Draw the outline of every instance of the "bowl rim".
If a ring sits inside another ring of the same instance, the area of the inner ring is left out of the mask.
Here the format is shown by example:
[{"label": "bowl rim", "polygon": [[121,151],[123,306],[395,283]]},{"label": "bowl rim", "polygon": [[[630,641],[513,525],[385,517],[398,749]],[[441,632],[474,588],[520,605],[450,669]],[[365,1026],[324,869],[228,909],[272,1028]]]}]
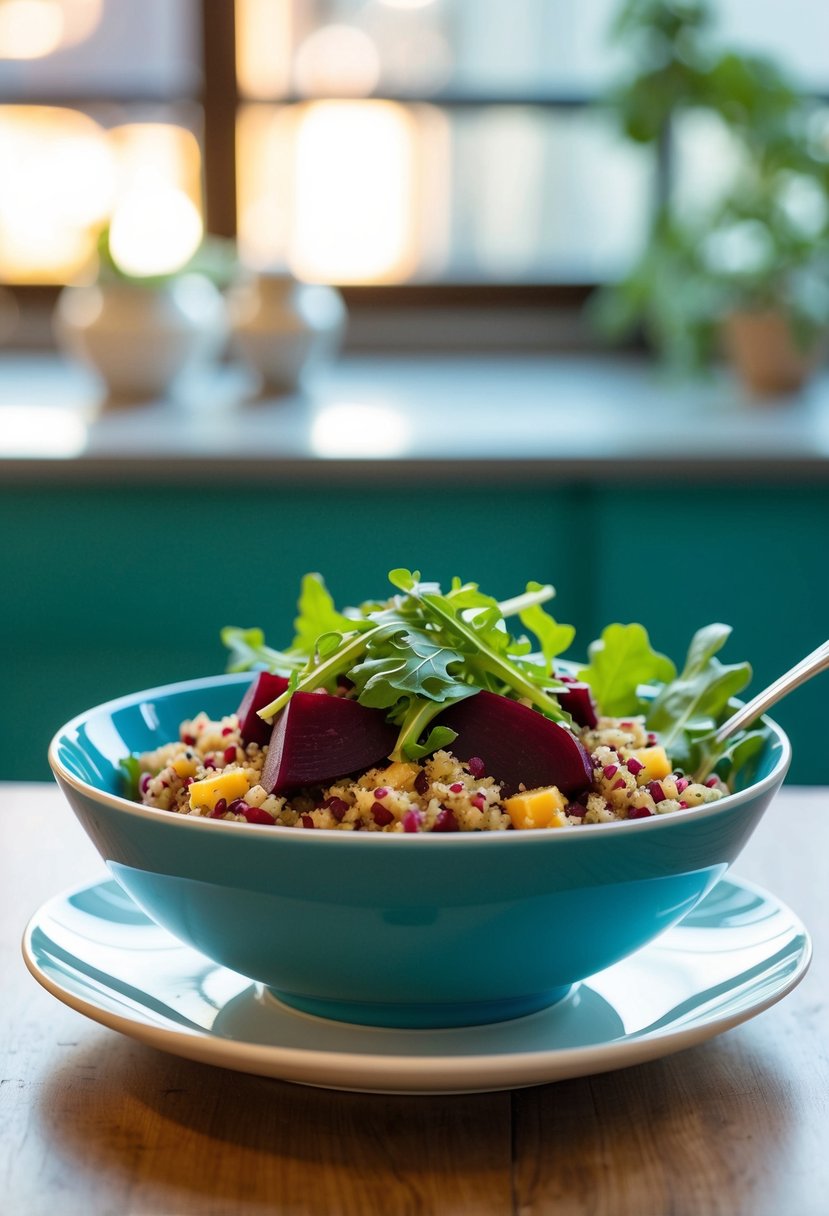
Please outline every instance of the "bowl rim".
[{"label": "bowl rim", "polygon": [[[250,682],[251,672],[225,673],[166,684],[122,695],[84,710],[69,720],[54,733],[48,748],[48,761],[58,784],[65,783],[81,795],[131,817],[175,825],[186,830],[204,830],[204,824],[209,823],[208,831],[239,832],[261,838],[319,840],[396,841],[404,834],[385,832],[346,832],[336,829],[317,828],[311,831],[305,828],[252,824],[179,814],[134,802],[126,797],[103,790],[70,772],[58,756],[59,746],[63,739],[95,715],[111,715],[118,710],[135,707],[145,700]],[[589,839],[622,831],[626,834],[658,830],[659,826],[711,818],[731,811],[782,783],[791,762],[792,750],[788,736],[775,720],[764,714],[760,719],[780,745],[780,755],[770,772],[758,782],[710,803],[640,819],[569,825],[552,829],[542,827],[517,831],[434,833],[429,832],[405,834],[410,842],[429,840],[443,841],[443,847],[458,847],[462,842],[484,848],[483,842],[495,840],[528,841],[549,838],[562,843],[568,840]]]}]

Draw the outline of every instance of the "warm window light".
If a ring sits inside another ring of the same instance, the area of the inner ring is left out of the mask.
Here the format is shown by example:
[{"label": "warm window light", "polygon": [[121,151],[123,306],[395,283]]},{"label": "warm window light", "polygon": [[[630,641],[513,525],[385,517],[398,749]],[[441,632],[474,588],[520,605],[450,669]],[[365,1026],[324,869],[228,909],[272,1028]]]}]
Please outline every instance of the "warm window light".
[{"label": "warm window light", "polygon": [[449,228],[448,193],[451,148],[449,123],[445,115],[432,106],[403,107],[380,101],[346,101],[280,106],[249,105],[241,107],[237,129],[237,190],[240,252],[244,263],[259,270],[287,263],[300,277],[327,282],[397,282],[419,274],[437,274],[446,262]]},{"label": "warm window light", "polygon": [[380,75],[380,64],[377,50],[369,35],[358,29],[344,24],[332,24],[319,29],[307,37],[297,52],[294,69],[297,90],[304,95],[331,94],[345,96],[364,96],[370,94],[377,85]]},{"label": "warm window light", "polygon": [[122,272],[133,277],[147,277],[173,273],[191,259],[201,243],[203,228],[199,212],[191,200],[180,190],[159,184],[132,191],[115,209],[110,225],[109,246],[113,261]]},{"label": "warm window light", "polygon": [[189,230],[193,231],[192,209],[200,209],[200,151],[194,134],[172,124],[127,124],[107,132],[87,116],[76,111],[54,107],[0,106],[0,278],[10,282],[67,282],[79,274],[89,264],[99,230],[132,195],[157,186],[185,194],[193,205],[188,211]]},{"label": "warm window light", "polygon": [[24,60],[45,57],[57,50],[83,41],[94,31],[101,18],[102,0],[0,0],[0,58]]},{"label": "warm window light", "polygon": [[268,0],[235,0],[236,68],[240,91],[244,97],[266,99],[281,96],[290,91],[293,42],[293,19],[292,6]]},{"label": "warm window light", "polygon": [[71,277],[87,262],[92,247],[91,232],[105,220],[113,200],[114,165],[104,132],[91,118],[78,112],[51,107],[13,106],[0,107],[0,264],[0,276],[9,281],[55,282]]},{"label": "warm window light", "polygon": [[41,58],[54,52],[61,44],[64,31],[64,15],[60,5],[52,0],[4,0],[0,5],[0,58],[27,60]]},{"label": "warm window light", "polygon": [[384,102],[321,102],[310,105],[302,115],[296,137],[294,200],[294,229],[288,257],[296,273],[307,279],[342,282],[394,281],[414,271],[417,253],[413,227],[415,122],[402,106]]}]

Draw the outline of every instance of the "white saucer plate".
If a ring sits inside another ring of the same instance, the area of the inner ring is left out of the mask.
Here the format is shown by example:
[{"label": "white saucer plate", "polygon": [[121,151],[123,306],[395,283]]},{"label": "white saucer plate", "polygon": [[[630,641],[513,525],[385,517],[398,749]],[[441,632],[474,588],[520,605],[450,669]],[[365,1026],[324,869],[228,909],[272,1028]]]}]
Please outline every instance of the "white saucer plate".
[{"label": "white saucer plate", "polygon": [[731,875],[721,881],[685,920],[634,956],[584,981],[557,1005],[525,1017],[483,1026],[437,1030],[382,1029],[329,1021],[291,1010],[246,978],[214,964],[155,925],[112,880],[105,879],[52,899],[33,916],[23,938],[23,956],[32,975],[59,1000],[95,1021],[166,1052],[226,1068],[308,1085],[363,1092],[425,1094],[486,1091],[530,1086],[635,1065],[698,1044],[760,1013],[789,993],[805,975],[812,954],[809,934],[793,912],[773,895]]}]

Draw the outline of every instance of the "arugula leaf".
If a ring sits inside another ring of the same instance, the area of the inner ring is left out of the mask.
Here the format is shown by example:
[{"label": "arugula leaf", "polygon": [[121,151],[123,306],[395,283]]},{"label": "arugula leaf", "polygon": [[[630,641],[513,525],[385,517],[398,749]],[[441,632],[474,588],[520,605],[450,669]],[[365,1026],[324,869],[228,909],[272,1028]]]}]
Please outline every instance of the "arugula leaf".
[{"label": "arugula leaf", "polygon": [[704,782],[713,771],[723,780],[731,782],[738,772],[761,751],[767,739],[767,734],[763,729],[740,731],[733,739],[728,740],[723,744],[717,744],[712,733],[699,740],[692,754],[694,765],[694,780]]},{"label": "arugula leaf", "polygon": [[336,609],[334,602],[325,585],[323,578],[319,574],[309,573],[303,577],[297,606],[298,614],[294,622],[295,635],[291,648],[306,654],[312,654],[320,635],[352,633],[358,626],[358,622],[345,616]]},{"label": "arugula leaf", "polygon": [[457,687],[458,678],[448,670],[450,666],[462,664],[462,656],[459,652],[431,639],[425,632],[402,629],[390,636],[369,635],[365,657],[348,671],[349,677],[356,686],[360,703],[369,706],[385,708],[394,705],[403,694],[427,697],[435,702],[444,702]]},{"label": "arugula leaf", "polygon": [[[479,687],[487,687],[486,674],[502,681],[510,691],[528,699],[553,720],[570,722],[556,699],[538,682],[539,665],[516,663],[509,655],[509,637],[500,626],[489,610],[467,621],[457,612],[450,598],[432,593],[419,594],[420,601],[438,624],[448,630],[465,657],[465,669]],[[551,687],[557,682],[552,678],[547,678],[546,683]]]},{"label": "arugula leaf", "polygon": [[130,754],[118,760],[123,782],[123,796],[132,801],[139,801],[139,782],[141,774],[141,767],[137,755]]},{"label": "arugula leaf", "polygon": [[675,762],[682,765],[690,759],[692,750],[690,732],[701,725],[716,726],[727,714],[730,699],[744,689],[751,679],[752,671],[748,663],[724,665],[715,656],[732,632],[729,626],[716,623],[699,630],[692,639],[683,670],[679,677],[663,688],[652,702],[647,715],[647,728],[659,732],[662,743]]},{"label": "arugula leaf", "polygon": [[669,658],[653,650],[646,629],[639,623],[626,624],[613,623],[604,628],[600,638],[590,644],[588,651],[589,665],[579,670],[578,679],[588,682],[601,712],[607,716],[622,717],[643,712],[647,704],[639,694],[639,686],[653,681],[664,682],[672,680],[676,673],[675,665]]},{"label": "arugula leaf", "polygon": [[302,667],[305,661],[303,656],[275,650],[265,644],[264,633],[260,628],[246,629],[234,626],[226,626],[221,631],[221,641],[230,651],[227,667],[227,672],[240,672],[258,669],[280,674],[287,674]]},{"label": "arugula leaf", "polygon": [[[575,627],[557,622],[538,602],[518,611],[518,614],[523,625],[533,633],[538,641],[547,667],[551,670],[554,659],[569,648],[575,636]],[[540,583],[529,582],[526,589],[528,593],[545,590]]]}]

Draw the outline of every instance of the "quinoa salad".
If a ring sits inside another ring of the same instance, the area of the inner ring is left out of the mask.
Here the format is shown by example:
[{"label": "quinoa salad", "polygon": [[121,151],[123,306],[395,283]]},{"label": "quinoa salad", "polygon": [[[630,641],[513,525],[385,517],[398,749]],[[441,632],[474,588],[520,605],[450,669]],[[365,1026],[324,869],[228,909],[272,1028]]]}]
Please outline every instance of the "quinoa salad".
[{"label": "quinoa salad", "polygon": [[[554,588],[531,582],[520,596],[501,602],[456,578],[448,592],[400,568],[388,575],[398,594],[339,612],[318,574],[303,579],[293,642],[283,651],[268,646],[261,630],[226,627],[221,637],[231,653],[229,671],[252,673],[238,709],[215,721],[202,711],[180,724],[178,738],[123,760],[128,796],[150,808],[196,818],[292,828],[397,833],[491,832],[585,826],[656,817],[713,803],[729,794],[742,767],[765,745],[762,727],[741,732],[723,746],[715,731],[752,675],[748,663],[725,665],[716,657],[731,629],[718,623],[696,631],[681,669],[653,648],[642,624],[611,624],[587,647],[588,661],[581,666],[560,657],[572,642],[576,630],[555,620],[544,607]],[[518,617],[521,633],[505,622]]]},{"label": "quinoa salad", "polygon": [[501,786],[487,773],[484,758],[473,757],[463,763],[442,749],[420,763],[396,762],[372,769],[357,778],[335,782],[322,788],[304,790],[289,797],[270,794],[259,784],[267,749],[242,742],[236,714],[214,721],[202,714],[182,724],[179,740],[140,756],[139,796],[144,805],[185,815],[286,827],[402,832],[496,831],[610,822],[648,817],[719,800],[728,790],[716,775],[696,783],[672,768],[665,752],[641,720],[599,719],[596,729],[582,731],[581,738],[592,758],[592,783],[571,802],[554,787],[504,796]]}]

